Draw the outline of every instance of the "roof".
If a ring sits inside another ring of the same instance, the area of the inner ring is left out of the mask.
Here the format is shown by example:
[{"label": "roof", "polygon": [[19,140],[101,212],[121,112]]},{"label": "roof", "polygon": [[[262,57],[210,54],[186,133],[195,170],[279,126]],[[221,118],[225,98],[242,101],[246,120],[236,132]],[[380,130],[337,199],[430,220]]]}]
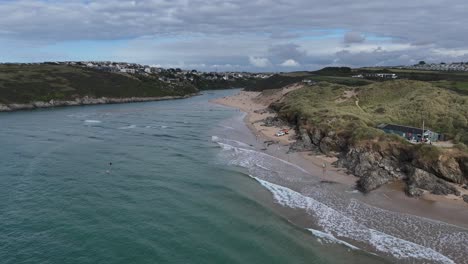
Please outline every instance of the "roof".
[{"label": "roof", "polygon": [[[422,130],[423,129],[414,127],[406,126],[391,124],[380,124],[377,128],[389,130],[398,131],[406,133],[418,134],[422,134]],[[427,129],[425,129],[425,132],[430,131]]]}]

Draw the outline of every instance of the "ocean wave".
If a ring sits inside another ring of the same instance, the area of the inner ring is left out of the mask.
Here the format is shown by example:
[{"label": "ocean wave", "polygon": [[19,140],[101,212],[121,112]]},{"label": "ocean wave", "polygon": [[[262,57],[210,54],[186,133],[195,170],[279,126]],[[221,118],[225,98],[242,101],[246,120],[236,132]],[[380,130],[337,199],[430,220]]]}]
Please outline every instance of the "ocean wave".
[{"label": "ocean wave", "polygon": [[102,123],[102,121],[98,120],[84,120],[85,123],[91,123],[89,124],[94,123]]},{"label": "ocean wave", "polygon": [[407,258],[432,261],[440,263],[456,263],[442,254],[430,248],[419,245],[367,227],[362,224],[357,222],[335,210],[309,197],[303,195],[288,188],[271,183],[254,177],[258,182],[272,193],[275,200],[280,204],[292,208],[304,209],[309,214],[313,215],[317,219],[318,225],[328,233],[334,233],[336,236],[350,239],[370,244],[376,250],[381,252],[390,254],[395,257],[401,259]]},{"label": "ocean wave", "polygon": [[129,125],[127,126],[120,127],[117,129],[125,129],[123,130],[128,129],[133,129],[137,127],[136,125]]},{"label": "ocean wave", "polygon": [[212,136],[212,138],[211,138],[213,142],[219,143],[223,144],[223,142],[232,144],[231,146],[235,147],[235,146],[239,147],[243,147],[247,148],[252,149],[252,146],[243,142],[231,139],[227,139],[221,138],[217,136]]},{"label": "ocean wave", "polygon": [[[341,244],[346,246],[354,250],[359,250],[359,248],[349,243],[342,240],[338,239],[334,236],[332,234],[309,228],[308,230],[315,236],[318,238],[322,239],[327,242],[332,243]],[[321,242],[321,240],[318,241]]]},{"label": "ocean wave", "polygon": [[287,161],[250,148],[244,148],[232,143],[225,139],[215,136],[211,138],[223,150],[219,153],[221,160],[229,164],[246,168],[249,174],[260,182],[272,192],[276,201],[282,205],[305,210],[324,232],[334,236],[349,239],[371,245],[373,251],[391,255],[400,259],[419,259],[427,262],[446,263],[455,263],[451,259],[461,260],[468,251],[464,246],[468,240],[468,234],[464,229],[444,223],[420,217],[393,212],[371,206],[355,199],[355,191],[337,191],[336,187],[319,185],[320,179],[310,174],[300,167]]},{"label": "ocean wave", "polygon": [[259,151],[254,150],[251,146],[243,142],[242,144],[247,146],[250,148],[244,148],[240,146],[236,146],[226,143],[233,140],[220,139],[216,136],[212,136],[221,140],[212,140],[217,143],[223,150],[230,151],[235,154],[239,154],[237,156],[233,156],[230,162],[231,164],[240,166],[248,168],[261,164],[265,167],[271,165],[267,160],[272,160],[275,162],[279,162],[295,168],[302,172],[302,173],[309,174],[309,172],[297,165],[273,156]]}]

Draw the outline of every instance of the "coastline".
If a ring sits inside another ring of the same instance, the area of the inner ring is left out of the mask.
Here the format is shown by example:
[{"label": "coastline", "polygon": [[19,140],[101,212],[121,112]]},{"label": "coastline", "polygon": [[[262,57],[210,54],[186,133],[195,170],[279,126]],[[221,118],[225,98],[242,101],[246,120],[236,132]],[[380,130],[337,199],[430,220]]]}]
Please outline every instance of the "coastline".
[{"label": "coastline", "polygon": [[[359,200],[376,207],[394,212],[412,215],[446,223],[468,229],[468,204],[457,197],[447,196],[440,196],[426,193],[419,199],[407,197],[402,189],[402,182],[395,183],[386,185],[368,194],[359,193]],[[236,108],[246,113],[244,120],[246,125],[259,141],[268,141],[279,146],[288,147],[294,140],[295,136],[293,131],[288,135],[281,137],[274,136],[275,132],[281,129],[292,129],[286,125],[264,127],[260,121],[268,117],[275,117],[274,113],[263,111],[275,98],[258,98],[259,92],[252,92],[240,91],[238,94],[213,100],[211,102],[229,107]],[[334,182],[345,185],[349,188],[354,188],[358,177],[346,173],[346,169],[334,167],[331,165],[337,158],[329,157],[310,152],[302,152],[286,153],[286,150],[281,152],[269,153],[281,159],[286,160],[302,168],[323,181]],[[301,86],[293,86],[283,90],[283,94],[298,88]],[[322,166],[325,162],[327,169],[325,175],[323,175]]]},{"label": "coastline", "polygon": [[22,104],[18,103],[8,104],[0,104],[0,112],[9,112],[25,110],[32,110],[46,108],[73,106],[97,105],[102,104],[119,104],[126,103],[143,102],[158,101],[169,100],[184,99],[192,97],[201,94],[199,93],[194,93],[181,96],[173,96],[151,97],[137,97],[115,98],[106,97],[96,98],[89,97],[77,98],[74,100],[51,100],[47,102],[45,101],[37,101],[29,103]]}]

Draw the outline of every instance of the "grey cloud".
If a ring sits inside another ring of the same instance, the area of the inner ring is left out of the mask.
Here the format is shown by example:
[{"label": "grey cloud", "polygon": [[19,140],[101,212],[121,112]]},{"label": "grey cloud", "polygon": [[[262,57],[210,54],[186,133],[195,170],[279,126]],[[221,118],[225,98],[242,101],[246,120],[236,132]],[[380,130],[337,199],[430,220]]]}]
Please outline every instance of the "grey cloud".
[{"label": "grey cloud", "polygon": [[353,32],[347,32],[344,36],[344,42],[348,44],[355,43],[361,43],[365,41],[365,36],[362,34],[361,33],[352,31]]},{"label": "grey cloud", "polygon": [[[333,0],[296,0],[292,1],[278,0],[148,0],[123,1],[115,0],[100,1],[92,0],[84,1],[80,0],[62,1],[19,0],[0,2],[0,38],[13,42],[27,42],[40,48],[49,43],[83,40],[111,40],[134,39],[127,46],[115,52],[115,57],[132,60],[174,63],[181,61],[191,65],[243,65],[250,68],[249,57],[266,58],[276,65],[290,59],[298,62],[304,67],[313,67],[336,63],[348,63],[355,66],[410,62],[413,58],[426,58],[448,61],[453,57],[432,52],[433,49],[468,49],[466,0],[453,0],[449,4],[436,0],[396,0],[392,2],[360,0],[349,1]],[[379,51],[351,51],[352,47],[385,40],[373,40],[370,36],[391,38],[388,43],[399,43],[424,47],[422,51],[412,49],[395,51],[383,49]],[[339,42],[331,43],[322,42],[320,34],[309,33],[314,30],[339,30],[349,32],[339,38]],[[327,54],[309,46],[304,39],[311,36],[318,42],[330,49]],[[158,42],[151,44],[156,39],[174,39],[166,44]],[[345,44],[351,44],[348,51]],[[24,54],[30,54],[26,48]]]},{"label": "grey cloud", "polygon": [[300,50],[300,46],[296,44],[290,43],[286,44],[273,45],[269,47],[269,55],[274,58],[280,60],[284,61],[282,60],[292,59],[296,61],[300,61],[307,56],[306,52],[302,50]]}]

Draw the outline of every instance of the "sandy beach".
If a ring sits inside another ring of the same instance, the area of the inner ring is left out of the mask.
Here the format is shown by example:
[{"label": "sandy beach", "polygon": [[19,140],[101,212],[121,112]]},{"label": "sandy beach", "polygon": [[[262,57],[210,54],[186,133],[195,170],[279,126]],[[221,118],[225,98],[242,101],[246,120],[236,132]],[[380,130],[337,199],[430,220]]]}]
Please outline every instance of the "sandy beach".
[{"label": "sandy beach", "polygon": [[[412,198],[405,195],[403,182],[397,182],[383,186],[367,194],[361,194],[359,199],[368,204],[384,209],[396,212],[414,215],[448,223],[459,226],[464,228],[468,228],[468,203],[465,203],[460,197],[452,196],[439,196],[426,193],[419,199]],[[259,98],[260,92],[255,92],[241,91],[235,95],[216,99],[211,102],[227,106],[236,108],[246,113],[244,121],[259,141],[271,141],[282,146],[286,149],[288,145],[294,142],[296,137],[293,129],[287,125],[281,126],[265,126],[263,120],[269,117],[274,117],[276,114],[266,110],[267,106],[273,102],[281,99],[282,96],[289,92],[302,87],[302,85],[292,85],[270,94],[264,94]],[[276,156],[299,166],[306,170],[312,175],[319,177],[324,181],[337,182],[351,187],[355,186],[358,177],[346,173],[346,169],[332,166],[336,158],[309,152],[305,152],[287,153],[277,153]],[[279,137],[275,136],[276,132],[282,129],[289,129],[289,134]],[[465,189],[459,188],[462,193],[468,193]],[[325,163],[326,169],[325,173],[322,167]]]}]

